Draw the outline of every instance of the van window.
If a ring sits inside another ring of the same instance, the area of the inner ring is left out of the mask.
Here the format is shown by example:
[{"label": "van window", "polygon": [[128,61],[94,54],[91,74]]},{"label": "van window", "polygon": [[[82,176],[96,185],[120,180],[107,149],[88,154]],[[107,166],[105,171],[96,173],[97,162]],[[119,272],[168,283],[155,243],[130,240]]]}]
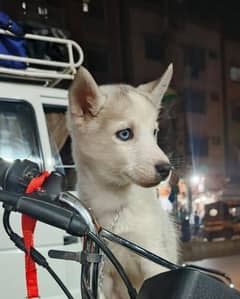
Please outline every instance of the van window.
[{"label": "van window", "polygon": [[66,107],[60,106],[44,105],[44,110],[46,117],[47,124],[48,130],[51,146],[52,153],[55,164],[55,169],[64,175],[64,181],[63,190],[75,190],[76,180],[75,166],[74,164],[71,152],[71,139],[68,133],[66,122]]},{"label": "van window", "polygon": [[28,159],[37,163],[42,167],[42,161],[40,157],[40,149],[39,138],[37,130],[36,121],[34,111],[31,105],[24,101],[9,101],[5,99],[0,98],[0,157],[10,162],[16,159]]}]

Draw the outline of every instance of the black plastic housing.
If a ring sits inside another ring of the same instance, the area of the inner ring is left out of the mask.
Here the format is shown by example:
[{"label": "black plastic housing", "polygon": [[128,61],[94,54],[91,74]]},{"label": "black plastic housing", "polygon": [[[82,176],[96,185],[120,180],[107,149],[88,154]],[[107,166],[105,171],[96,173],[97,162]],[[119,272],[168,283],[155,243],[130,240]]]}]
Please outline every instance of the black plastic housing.
[{"label": "black plastic housing", "polygon": [[185,268],[164,272],[145,281],[141,288],[137,299],[240,299],[240,292],[236,291],[237,290],[231,288],[226,284],[214,277],[206,274],[197,270]]},{"label": "black plastic housing", "polygon": [[40,170],[38,164],[33,162],[29,160],[18,160],[20,159],[15,160],[11,163],[7,162],[4,160],[0,158],[0,185],[3,189],[4,190],[13,192],[21,194],[25,193],[25,191],[30,181],[35,177],[39,176],[40,174]]}]

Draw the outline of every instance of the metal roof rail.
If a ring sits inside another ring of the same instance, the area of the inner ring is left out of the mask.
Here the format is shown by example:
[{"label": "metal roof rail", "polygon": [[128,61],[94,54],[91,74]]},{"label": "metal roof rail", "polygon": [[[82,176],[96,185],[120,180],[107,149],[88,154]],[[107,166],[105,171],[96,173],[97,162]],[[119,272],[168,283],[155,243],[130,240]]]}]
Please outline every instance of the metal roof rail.
[{"label": "metal roof rail", "polygon": [[[26,80],[30,80],[43,81],[44,85],[53,87],[57,85],[60,81],[65,80],[71,80],[73,79],[77,69],[83,62],[84,57],[82,48],[73,40],[40,35],[32,34],[25,34],[23,38],[27,40],[34,40],[52,43],[61,44],[66,47],[68,55],[68,61],[66,62],[41,59],[25,57],[10,55],[0,54],[0,59],[5,60],[9,60],[14,61],[23,62],[27,64],[27,69],[16,69],[12,68],[0,67],[0,76],[5,77],[16,78]],[[13,34],[5,30],[0,29],[0,34],[14,36]],[[74,51],[76,52],[77,58],[74,58]],[[38,66],[44,66],[44,69],[37,67]],[[50,69],[56,66],[57,70]]]}]

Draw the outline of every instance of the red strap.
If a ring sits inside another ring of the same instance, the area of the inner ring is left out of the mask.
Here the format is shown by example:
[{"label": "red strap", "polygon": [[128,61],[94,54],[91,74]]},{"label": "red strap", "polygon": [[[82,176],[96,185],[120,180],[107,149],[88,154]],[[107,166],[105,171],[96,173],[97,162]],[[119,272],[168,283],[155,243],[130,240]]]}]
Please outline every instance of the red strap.
[{"label": "red strap", "polygon": [[[37,272],[35,263],[32,259],[29,254],[26,254],[25,257],[25,272],[26,278],[27,294],[28,298],[38,298],[39,296],[37,276]],[[36,220],[26,215],[22,215],[22,227],[24,242],[28,253],[29,253],[31,247],[34,247],[33,233],[34,233],[36,222]],[[45,171],[39,176],[32,179],[29,184],[26,190],[26,193],[31,193],[35,191],[40,189],[42,185],[45,180],[49,175],[49,173]]]}]

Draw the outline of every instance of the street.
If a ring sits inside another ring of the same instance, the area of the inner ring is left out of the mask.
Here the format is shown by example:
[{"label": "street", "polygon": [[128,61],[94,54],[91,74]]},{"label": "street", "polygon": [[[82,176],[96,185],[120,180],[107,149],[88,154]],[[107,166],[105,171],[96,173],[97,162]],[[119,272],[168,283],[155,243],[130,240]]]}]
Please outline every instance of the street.
[{"label": "street", "polygon": [[236,289],[240,290],[240,255],[233,255],[235,256],[230,256],[217,258],[203,259],[205,260],[190,262],[193,264],[205,267],[214,268],[226,273],[230,276]]}]

